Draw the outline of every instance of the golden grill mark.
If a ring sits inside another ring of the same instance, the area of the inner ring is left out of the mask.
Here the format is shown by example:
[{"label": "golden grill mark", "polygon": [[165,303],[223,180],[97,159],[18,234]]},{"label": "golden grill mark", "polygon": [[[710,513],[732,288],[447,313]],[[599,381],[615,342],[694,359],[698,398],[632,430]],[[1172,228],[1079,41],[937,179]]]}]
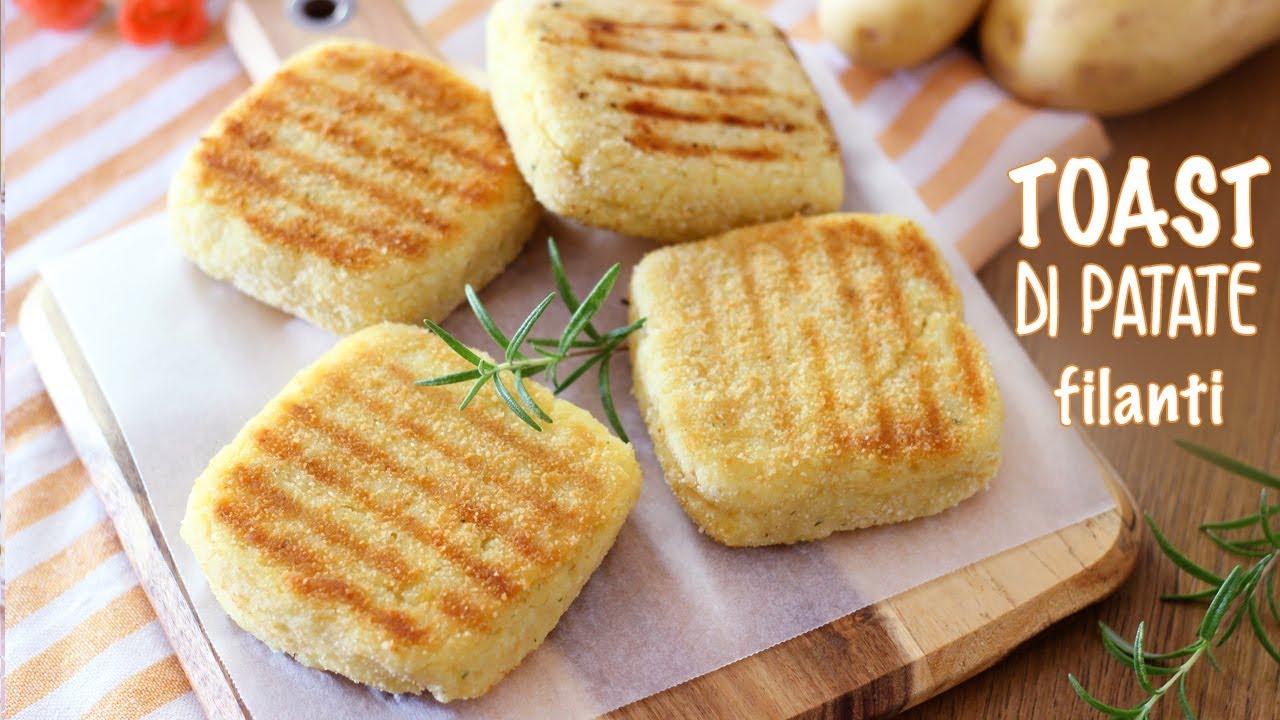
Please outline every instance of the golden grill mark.
[{"label": "golden grill mark", "polygon": [[[486,485],[512,494],[522,501],[534,506],[542,515],[530,519],[533,524],[553,524],[576,521],[577,517],[551,502],[545,497],[528,491],[522,487],[500,482],[498,477],[494,476],[483,459],[445,441],[434,433],[430,427],[414,420],[406,414],[398,413],[395,403],[382,401],[370,393],[363,392],[342,376],[328,378],[337,392],[354,400],[365,410],[379,417],[383,417],[417,443],[428,446],[451,464],[479,476]],[[553,562],[559,557],[549,558],[529,535],[462,497],[456,496],[450,498],[463,518],[489,531],[493,536],[508,541],[528,557],[543,562]],[[434,493],[438,491],[428,478],[416,476],[410,468],[404,467],[405,475],[417,478],[427,492]]]},{"label": "golden grill mark", "polygon": [[375,568],[401,585],[409,584],[416,580],[421,572],[412,568],[399,553],[392,549],[380,547],[373,547],[361,542],[344,529],[334,518],[304,505],[290,496],[265,476],[263,468],[256,466],[237,465],[230,471],[231,487],[248,492],[240,494],[240,499],[260,515],[296,518],[310,531],[332,544],[346,549],[362,560],[367,558]]},{"label": "golden grill mark", "polygon": [[752,148],[724,147],[678,141],[662,136],[643,124],[638,124],[636,131],[624,138],[628,143],[642,151],[670,154],[682,157],[703,157],[715,155],[722,155],[745,161],[769,161],[776,160],[781,156],[776,150],[762,147]]},{"label": "golden grill mark", "polygon": [[[325,54],[318,66],[328,71],[325,76],[353,76],[357,81],[357,87],[383,89],[392,92],[427,114],[454,120],[472,119],[480,122],[470,125],[473,129],[496,128],[496,123],[485,93],[457,76],[437,61],[394,53],[373,58],[366,55],[350,54],[340,50]],[[324,77],[308,76],[307,80],[320,81]]]},{"label": "golden grill mark", "polygon": [[730,86],[714,84],[683,75],[669,78],[646,78],[615,71],[604,72],[600,77],[613,82],[660,89],[683,90],[729,96],[770,97],[784,98],[797,103],[803,102],[802,98],[776,92],[766,87],[752,86]]},{"label": "golden grill mark", "polygon": [[[421,202],[393,190],[385,185],[369,181],[335,164],[318,160],[283,143],[276,141],[270,134],[238,122],[231,122],[226,127],[227,134],[240,139],[248,145],[283,160],[294,168],[322,177],[333,178],[343,185],[356,197],[373,197],[391,212],[390,217],[394,218],[398,214],[407,216],[440,233],[448,233],[452,228],[451,224],[434,213]],[[397,251],[398,255],[413,258],[420,257],[427,250],[422,242],[412,242],[413,237],[394,234],[390,236],[396,243],[385,248]]]},{"label": "golden grill mark", "polygon": [[654,102],[642,100],[631,100],[622,105],[622,109],[632,114],[657,119],[699,124],[707,124],[714,123],[728,126],[767,130],[783,133],[792,133],[798,128],[795,124],[771,119],[750,118],[732,113],[723,113],[707,114],[681,111]]},{"label": "golden grill mark", "polygon": [[[403,475],[404,469],[382,450],[368,443],[347,429],[322,416],[316,409],[306,405],[292,404],[285,408],[286,413],[295,421],[329,440],[350,456],[368,465],[393,475]],[[524,591],[517,582],[508,578],[499,570],[469,555],[466,549],[456,546],[448,535],[438,528],[429,528],[428,533],[432,546],[446,559],[498,597],[511,599]]]},{"label": "golden grill mark", "polygon": [[424,545],[434,547],[437,543],[437,534],[416,517],[379,502],[375,496],[359,485],[351,482],[331,466],[323,462],[306,456],[302,446],[270,428],[263,428],[254,434],[254,441],[258,448],[284,465],[297,467],[322,485],[346,494],[365,511],[377,516],[379,520],[395,527]]},{"label": "golden grill mark", "polygon": [[951,282],[947,272],[942,266],[936,252],[931,247],[918,226],[913,223],[904,223],[895,238],[899,250],[906,259],[912,270],[927,281],[945,298],[954,298],[957,294],[957,290]]},{"label": "golden grill mark", "polygon": [[298,201],[287,187],[276,178],[264,174],[245,156],[231,153],[210,139],[201,143],[198,156],[204,170],[220,178],[226,185],[210,187],[211,201],[239,209],[243,220],[264,240],[316,254],[338,265],[354,269],[370,267],[375,255],[369,246],[356,245],[328,234],[327,227],[316,221],[312,213],[308,212],[278,224],[263,214],[253,212],[248,209],[251,200],[242,190],[247,187],[256,190],[259,197],[277,197],[309,211],[312,204]]},{"label": "golden grill mark", "polygon": [[291,119],[305,130],[321,137],[331,144],[343,146],[362,158],[373,159],[388,167],[414,176],[413,182],[427,186],[430,192],[442,197],[454,196],[475,204],[486,204],[496,197],[499,189],[497,184],[475,181],[463,185],[442,177],[427,163],[419,161],[414,153],[406,153],[401,147],[415,145],[416,139],[398,134],[392,144],[375,143],[343,123],[325,119],[312,109],[287,110],[283,104],[264,96],[253,99],[252,107],[261,108],[264,114],[280,116],[290,112]]},{"label": "golden grill mark", "polygon": [[[863,298],[849,279],[849,274],[853,271],[852,256],[849,249],[854,239],[846,237],[837,227],[823,226],[820,230],[823,251],[828,265],[838,276],[837,293],[852,318],[856,317],[865,321],[866,309]],[[869,332],[864,331],[856,333],[864,369],[869,371],[874,362],[874,349]]]},{"label": "golden grill mark", "polygon": [[290,589],[301,596],[343,604],[381,628],[392,637],[408,643],[423,644],[431,641],[430,629],[418,625],[402,612],[378,607],[374,601],[360,589],[342,579],[328,575],[325,565],[314,554],[291,537],[282,537],[271,533],[262,526],[259,517],[246,508],[224,500],[214,506],[214,517],[225,527],[243,541],[264,554],[276,564],[292,570],[287,581]]},{"label": "golden grill mark", "polygon": [[[761,300],[761,296],[748,255],[753,248],[748,244],[738,243],[733,248],[731,260],[737,269],[742,283],[742,296],[738,301],[743,303],[747,309],[752,335],[762,343],[766,343],[772,334],[772,329],[764,321],[765,315]],[[780,403],[768,403],[773,420],[773,424],[784,437],[792,434],[795,428],[793,414]],[[786,381],[778,375],[778,363],[766,362],[760,371],[767,376],[762,378],[765,387],[786,387]]]},{"label": "golden grill mark", "polygon": [[687,20],[675,20],[667,22],[626,21],[597,17],[575,17],[590,33],[600,33],[612,35],[621,35],[628,31],[653,31],[657,32],[746,37],[755,37],[750,31],[750,26],[743,23],[732,23],[721,20],[708,25],[694,23]]},{"label": "golden grill mark", "polygon": [[656,58],[670,60],[732,66],[745,68],[757,66],[754,62],[707,53],[689,52],[664,48],[641,48],[625,44],[609,37],[596,34],[585,38],[545,35],[541,37],[541,41],[553,46],[586,48],[605,53],[618,54],[650,59]]},{"label": "golden grill mark", "polygon": [[981,361],[979,354],[966,327],[961,323],[956,323],[952,330],[952,340],[956,350],[957,357],[964,383],[964,391],[967,397],[976,408],[985,408],[988,402],[986,385],[981,369]]},{"label": "golden grill mark", "polygon": [[[539,443],[523,425],[510,425],[487,416],[481,412],[470,413],[470,422],[489,437],[512,450],[523,458],[537,458],[545,474],[562,476],[573,474],[592,479],[592,467],[583,467],[584,458],[573,458],[558,450],[549,448]],[[585,523],[588,518],[574,513],[571,509],[559,507],[548,499],[545,506],[538,500],[539,508],[558,515],[563,523]],[[397,364],[386,364],[381,367],[398,382],[410,387],[420,376],[412,370]],[[588,433],[579,429],[576,438],[584,444],[594,443]],[[449,410],[456,410],[455,406],[450,406]],[[592,484],[591,489],[598,489]]]},{"label": "golden grill mark", "polygon": [[[276,80],[306,98],[312,94],[321,96],[308,102],[325,102],[352,116],[375,117],[405,138],[406,144],[447,155],[482,168],[492,173],[503,173],[512,171],[514,161],[496,123],[477,126],[463,124],[461,129],[472,129],[489,137],[490,142],[482,148],[472,148],[457,140],[442,136],[440,127],[434,132],[425,132],[422,120],[410,112],[388,106],[369,97],[341,87],[323,78],[303,77],[287,72],[276,75]],[[425,108],[423,113],[435,120],[445,119],[431,113],[441,113],[441,108]],[[454,116],[448,120],[459,122],[461,118]]]}]

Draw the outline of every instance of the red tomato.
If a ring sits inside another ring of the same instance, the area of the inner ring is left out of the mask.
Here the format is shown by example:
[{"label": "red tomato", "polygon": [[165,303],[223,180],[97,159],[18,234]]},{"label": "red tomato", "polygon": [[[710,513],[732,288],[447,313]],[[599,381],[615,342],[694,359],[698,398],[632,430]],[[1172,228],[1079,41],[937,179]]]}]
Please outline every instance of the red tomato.
[{"label": "red tomato", "polygon": [[203,38],[208,29],[208,21],[203,0],[122,0],[117,15],[117,23],[121,34],[127,41],[139,45],[150,45],[169,39],[176,44],[192,44]]},{"label": "red tomato", "polygon": [[16,0],[18,6],[31,16],[40,27],[63,31],[79,29],[90,23],[100,13],[102,6],[102,0]]}]

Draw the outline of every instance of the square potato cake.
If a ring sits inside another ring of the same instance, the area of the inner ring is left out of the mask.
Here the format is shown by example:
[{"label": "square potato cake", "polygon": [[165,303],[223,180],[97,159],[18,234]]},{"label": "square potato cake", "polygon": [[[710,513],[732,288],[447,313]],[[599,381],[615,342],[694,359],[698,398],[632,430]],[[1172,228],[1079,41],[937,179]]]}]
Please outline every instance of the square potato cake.
[{"label": "square potato cake", "polygon": [[428,691],[440,701],[474,697],[486,692],[544,640],[607,553],[639,494],[641,478],[634,452],[586,412],[528,381],[529,392],[553,419],[540,434],[521,423],[492,391],[480,393],[464,411],[457,409],[468,384],[419,388],[414,381],[468,369],[469,365],[426,329],[383,323],[352,334],[295,377],[212,461],[193,486],[181,532],[207,577],[214,595],[235,622],[271,647],[311,665],[393,693]]},{"label": "square potato cake", "polygon": [[843,197],[843,171],[837,142],[816,92],[783,36],[760,12],[732,0],[498,0],[488,20],[488,68],[495,108],[523,173],[544,207],[585,224],[664,242],[692,241],[748,224],[838,209]]},{"label": "square potato cake", "polygon": [[740,229],[705,241],[655,250],[641,261],[631,277],[631,313],[648,320],[632,344],[634,390],[668,482],[689,516],[710,536],[726,545],[752,546],[813,540],[837,531],[903,521],[942,511],[985,487],[999,465],[1002,404],[984,348],[963,319],[960,294],[937,250],[914,222],[890,216],[831,214]]},{"label": "square potato cake", "polygon": [[541,212],[514,161],[486,94],[437,61],[364,43],[334,40],[300,52],[224,111],[200,139],[170,184],[168,214],[172,238],[199,268],[262,301],[341,334],[383,321],[441,320],[464,299],[464,284],[481,287],[507,267],[531,234]]}]

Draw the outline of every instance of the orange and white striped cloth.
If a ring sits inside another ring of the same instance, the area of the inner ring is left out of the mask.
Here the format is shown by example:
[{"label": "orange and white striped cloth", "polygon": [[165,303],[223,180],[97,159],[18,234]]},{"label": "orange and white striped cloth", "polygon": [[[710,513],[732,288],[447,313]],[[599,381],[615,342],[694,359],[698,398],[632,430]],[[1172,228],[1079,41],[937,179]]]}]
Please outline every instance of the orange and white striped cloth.
[{"label": "orange and white striped cloth", "polygon": [[[42,262],[162,209],[167,182],[181,155],[215,114],[249,85],[220,31],[193,48],[139,48],[124,45],[109,22],[69,35],[42,31],[4,0],[5,164],[7,172],[5,411],[4,564],[4,649],[6,718],[196,718],[200,709],[29,358],[13,322]],[[977,264],[1014,236],[1019,198],[1005,176],[1007,169],[1048,154],[1061,157],[1105,152],[1105,140],[1096,121],[1084,115],[1037,110],[1010,99],[985,77],[977,61],[956,50],[916,70],[885,75],[852,64],[818,38],[812,0],[750,0],[831,68],[887,152],[945,226],[953,229],[963,252]],[[485,0],[415,0],[410,9],[445,55],[458,62],[482,65]]]}]

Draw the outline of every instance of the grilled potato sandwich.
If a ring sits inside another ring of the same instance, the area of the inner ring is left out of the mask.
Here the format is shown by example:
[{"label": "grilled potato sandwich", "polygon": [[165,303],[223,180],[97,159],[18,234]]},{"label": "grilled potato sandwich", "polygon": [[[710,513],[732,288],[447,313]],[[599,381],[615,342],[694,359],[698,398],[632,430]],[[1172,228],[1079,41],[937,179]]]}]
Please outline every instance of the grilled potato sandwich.
[{"label": "grilled potato sandwich", "polygon": [[837,143],[818,96],[781,33],[760,12],[730,0],[499,0],[492,9],[487,28],[488,68],[495,108],[523,173],[541,203],[550,210],[589,225],[664,242],[694,240],[749,224],[838,209],[843,197],[843,172]]},{"label": "grilled potato sandwich", "polygon": [[529,381],[529,392],[554,420],[539,435],[518,420],[494,393],[480,393],[464,412],[457,411],[466,386],[417,387],[413,381],[471,367],[434,335],[409,325],[380,324],[350,335],[293,379],[213,460],[194,485],[181,531],[208,578],[213,593],[235,622],[270,646],[302,662],[393,693],[428,691],[440,701],[476,697],[489,689],[543,641],[608,551],[640,492],[640,470],[631,447],[617,439],[587,413]]},{"label": "grilled potato sandwich", "polygon": [[631,313],[648,321],[632,342],[634,390],[667,480],[686,511],[704,532],[726,545],[753,546],[819,539],[836,531],[897,522],[940,512],[984,488],[999,466],[1002,405],[983,346],[963,320],[960,294],[938,252],[914,222],[890,216],[832,214],[741,229],[702,242],[660,249],[643,258],[632,274]]},{"label": "grilled potato sandwich", "polygon": [[288,60],[277,73],[255,86],[223,113],[199,141],[172,182],[168,199],[171,234],[186,254],[207,274],[230,282],[245,293],[339,334],[383,321],[442,320],[464,297],[464,284],[482,287],[511,261],[531,234],[541,212],[518,170],[486,94],[434,60],[344,40],[315,46]]}]

